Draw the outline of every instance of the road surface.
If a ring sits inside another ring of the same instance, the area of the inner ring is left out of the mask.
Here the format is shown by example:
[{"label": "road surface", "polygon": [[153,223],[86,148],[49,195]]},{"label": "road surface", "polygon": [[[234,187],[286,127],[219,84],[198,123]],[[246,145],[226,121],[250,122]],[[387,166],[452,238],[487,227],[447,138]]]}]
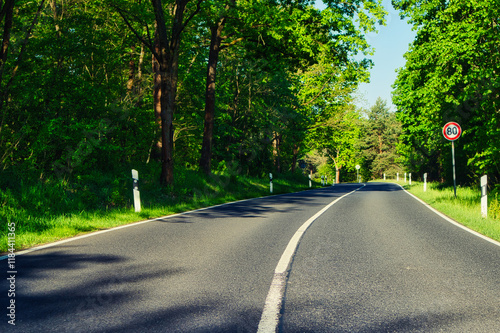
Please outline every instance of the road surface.
[{"label": "road surface", "polygon": [[[303,224],[328,205],[343,196],[313,221],[301,238],[288,270],[281,302],[281,315],[276,329],[282,332],[500,332],[500,247],[449,223],[393,184],[369,183],[364,184],[345,184],[316,190],[244,201],[148,222],[97,234],[17,256],[16,265],[15,297],[8,297],[9,285],[6,260],[0,261],[6,276],[1,285],[1,302],[5,313],[0,328],[4,332],[257,332],[279,261],[292,238]],[[7,305],[15,299],[15,326],[8,324]]]}]

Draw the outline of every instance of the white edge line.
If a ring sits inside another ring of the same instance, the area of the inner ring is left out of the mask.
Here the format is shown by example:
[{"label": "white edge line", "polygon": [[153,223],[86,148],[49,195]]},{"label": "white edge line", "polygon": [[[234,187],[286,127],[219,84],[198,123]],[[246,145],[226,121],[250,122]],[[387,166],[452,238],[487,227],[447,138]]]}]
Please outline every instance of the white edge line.
[{"label": "white edge line", "polygon": [[[136,226],[142,224],[156,221],[166,219],[177,217],[182,215],[189,214],[201,211],[219,207],[236,203],[239,203],[248,201],[277,196],[287,195],[292,193],[282,193],[284,194],[279,194],[259,197],[240,200],[225,203],[208,207],[205,207],[194,210],[164,216],[148,220],[135,222],[128,224],[110,228],[105,230],[90,232],[86,234],[79,236],[72,237],[42,245],[30,248],[16,252],[14,252],[16,256],[26,254],[37,251],[52,247],[58,246],[65,243],[70,242],[88,237],[95,236],[104,233],[121,229]],[[9,255],[0,256],[0,261],[7,259]],[[317,189],[307,189],[303,191],[295,192],[294,193],[315,190],[319,190]]]},{"label": "white edge line", "polygon": [[462,229],[495,245],[500,246],[500,242],[499,242],[484,235],[465,226],[454,220],[442,213],[437,210],[428,204],[405,189],[400,184],[396,184],[398,185],[408,194],[425,206],[436,214],[444,219],[448,222]]},{"label": "white edge line", "polygon": [[336,199],[330,203],[305,222],[296,232],[292,237],[281,257],[276,267],[269,291],[266,298],[264,307],[260,322],[259,323],[257,333],[267,333],[276,332],[279,322],[281,309],[287,281],[287,275],[294,255],[297,249],[299,243],[303,235],[312,223],[333,205],[343,198],[353,193],[367,185],[363,184],[364,185]]}]

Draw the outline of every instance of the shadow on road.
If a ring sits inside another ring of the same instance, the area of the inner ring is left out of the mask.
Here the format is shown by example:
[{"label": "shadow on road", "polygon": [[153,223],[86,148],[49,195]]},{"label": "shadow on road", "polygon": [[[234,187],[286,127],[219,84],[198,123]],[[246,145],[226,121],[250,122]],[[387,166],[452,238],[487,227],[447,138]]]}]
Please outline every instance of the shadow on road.
[{"label": "shadow on road", "polygon": [[359,184],[343,184],[340,185],[314,190],[300,192],[289,194],[265,197],[236,202],[211,208],[208,210],[201,210],[190,212],[186,214],[178,216],[159,219],[156,221],[170,223],[192,223],[193,218],[202,218],[208,220],[236,217],[241,218],[262,218],[272,214],[283,212],[289,213],[299,209],[300,205],[324,207],[323,203],[317,201],[318,198],[335,198],[343,195],[359,187]]},{"label": "shadow on road", "polygon": [[[71,255],[64,252],[62,245],[58,253],[23,256],[17,258],[18,270],[15,301],[16,307],[16,326],[9,325],[5,318],[0,325],[0,331],[5,332],[179,332],[255,332],[262,310],[255,308],[241,309],[227,309],[224,298],[220,295],[200,295],[198,301],[181,305],[175,304],[170,305],[170,299],[162,298],[160,290],[156,298],[141,288],[145,282],[157,281],[161,282],[174,278],[180,278],[188,272],[181,267],[153,267],[135,262],[123,257],[104,255]],[[87,275],[85,269],[89,266],[102,266],[102,274]],[[8,305],[7,293],[1,292],[1,308],[6,309]],[[2,279],[0,286],[3,291],[8,290],[6,279]],[[121,268],[111,272],[106,267],[112,264]],[[30,292],[36,286],[38,291]],[[225,313],[223,318],[217,313]]]},{"label": "shadow on road", "polygon": [[[131,258],[124,256],[86,253],[85,246],[80,249],[70,243],[47,251],[35,252],[17,257],[16,262],[19,272],[16,277],[16,326],[8,325],[6,318],[0,325],[0,331],[24,332],[194,332],[255,332],[261,315],[262,307],[247,304],[244,299],[228,300],[227,296],[208,288],[199,294],[188,285],[194,274],[182,262],[166,257],[149,263],[148,253]],[[193,216],[209,219],[240,217],[249,218],[257,217],[261,218],[277,212],[293,212],[299,209],[299,204],[315,205],[319,207],[359,187],[359,183],[337,186],[291,194],[267,197],[229,204],[170,218],[161,219],[157,222],[176,223],[189,223]],[[9,300],[6,291],[0,294],[1,307],[6,310]],[[2,292],[9,289],[5,274],[0,284]],[[169,286],[163,290],[160,286]],[[317,198],[328,198],[323,201]]]}]

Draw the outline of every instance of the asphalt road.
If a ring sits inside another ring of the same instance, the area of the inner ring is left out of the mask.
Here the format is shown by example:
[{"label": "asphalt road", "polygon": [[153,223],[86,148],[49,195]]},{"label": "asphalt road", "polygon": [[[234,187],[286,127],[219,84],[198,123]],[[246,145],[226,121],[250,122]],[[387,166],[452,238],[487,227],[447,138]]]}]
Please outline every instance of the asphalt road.
[{"label": "asphalt road", "polygon": [[[358,188],[360,184],[346,184],[317,190],[245,201],[136,225],[76,240],[16,257],[16,326],[7,324],[8,280],[2,279],[0,294],[4,314],[0,329],[5,332],[256,332],[277,264],[291,238],[304,222],[334,200]],[[369,184],[337,202],[314,221],[301,240],[291,266],[282,305],[282,315],[278,329],[283,332],[500,332],[500,247],[454,226],[429,210],[394,184]],[[0,262],[6,273],[7,261]]]}]

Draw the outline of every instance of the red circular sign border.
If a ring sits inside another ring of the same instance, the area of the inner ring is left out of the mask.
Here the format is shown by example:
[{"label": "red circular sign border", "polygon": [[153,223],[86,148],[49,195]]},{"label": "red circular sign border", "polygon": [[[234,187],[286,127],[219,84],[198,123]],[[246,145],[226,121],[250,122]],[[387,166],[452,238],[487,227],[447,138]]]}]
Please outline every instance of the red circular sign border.
[{"label": "red circular sign border", "polygon": [[[445,138],[446,139],[450,141],[455,141],[459,139],[461,135],[462,131],[461,126],[456,122],[449,122],[445,124],[442,130],[443,135]],[[455,139],[450,139],[446,134],[446,128],[450,125],[455,125],[459,130],[459,132]]]}]

